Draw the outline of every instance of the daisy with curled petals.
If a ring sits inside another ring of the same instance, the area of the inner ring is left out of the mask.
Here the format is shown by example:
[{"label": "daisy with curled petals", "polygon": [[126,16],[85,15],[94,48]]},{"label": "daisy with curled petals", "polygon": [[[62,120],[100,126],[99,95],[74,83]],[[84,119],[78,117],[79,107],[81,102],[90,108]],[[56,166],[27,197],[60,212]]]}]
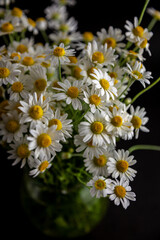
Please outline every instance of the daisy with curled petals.
[{"label": "daisy with curled petals", "polygon": [[93,159],[94,156],[98,158],[101,154],[102,156],[105,151],[107,146],[108,145],[97,146],[93,145],[93,144],[92,140],[87,142],[85,142],[83,141],[83,137],[79,135],[75,135],[74,138],[74,143],[77,148],[76,147],[76,152],[83,152],[83,157],[85,158],[89,158]]},{"label": "daisy with curled petals", "polygon": [[44,124],[42,123],[38,123],[40,124],[37,124],[35,129],[31,129],[30,132],[30,136],[26,137],[29,142],[28,146],[30,151],[34,150],[35,154],[36,159],[37,158],[41,155],[43,155],[47,157],[48,159],[52,156],[50,155],[55,156],[56,154],[56,152],[60,152],[62,148],[62,146],[59,142],[64,139],[62,134],[60,131],[56,131],[56,126],[48,127]]},{"label": "daisy with curled petals", "polygon": [[27,132],[27,125],[23,124],[20,123],[20,117],[17,111],[14,111],[10,112],[1,116],[2,120],[0,124],[0,134],[2,137],[2,141],[9,143],[11,143],[13,140],[18,141],[19,141],[19,139],[23,137],[23,134]]},{"label": "daisy with curled petals", "polygon": [[117,97],[117,90],[114,86],[114,82],[113,81],[106,71],[104,72],[99,69],[94,69],[94,73],[90,74],[94,77],[93,82],[95,84],[95,88],[99,89],[101,96],[104,96],[105,95],[107,101],[108,101],[111,99],[109,98],[114,99],[116,95]]},{"label": "daisy with curled petals", "polygon": [[58,101],[65,100],[66,102],[66,104],[72,104],[72,105],[75,110],[80,109],[78,110],[82,110],[82,104],[80,100],[81,99],[83,98],[83,91],[84,85],[83,81],[80,81],[76,80],[72,82],[70,82],[66,79],[62,84],[62,82],[58,82],[58,85],[62,88],[56,88],[54,87],[53,89],[57,90],[61,93],[54,94],[53,98]]},{"label": "daisy with curled petals", "polygon": [[112,183],[113,185],[112,192],[109,197],[110,200],[115,202],[113,203],[118,206],[121,203],[124,209],[125,207],[125,209],[130,205],[130,201],[136,201],[136,196],[134,192],[131,192],[131,187],[129,185],[129,181],[125,179],[122,177],[120,180],[120,181],[116,179],[117,180]]},{"label": "daisy with curled petals", "polygon": [[135,110],[131,104],[130,111],[132,118],[131,117],[131,122],[135,130],[135,138],[137,139],[139,135],[139,132],[140,130],[144,132],[149,132],[149,129],[144,126],[148,121],[150,119],[147,117],[145,117],[146,113],[145,108],[141,108],[140,110],[140,106],[137,106]]},{"label": "daisy with curled petals", "polygon": [[107,197],[108,195],[112,193],[112,181],[111,179],[107,179],[102,176],[94,176],[93,179],[90,180],[87,184],[87,186],[91,187],[90,192],[91,196],[93,197],[95,196],[97,198],[103,197]]},{"label": "daisy with curled petals", "polygon": [[62,133],[66,138],[71,137],[72,129],[73,124],[71,124],[72,120],[71,119],[67,119],[68,115],[69,114],[62,114],[59,108],[57,108],[55,112],[54,111],[52,115],[48,120],[48,127],[56,126],[56,130],[62,132]]},{"label": "daisy with curled petals", "polygon": [[69,57],[70,56],[74,56],[75,51],[74,49],[70,49],[69,50],[70,46],[66,46],[65,48],[64,43],[60,43],[60,45],[59,46],[55,45],[54,45],[52,49],[46,50],[46,60],[50,60],[52,63],[52,64],[56,66],[59,65],[59,61],[61,64],[65,64],[70,62]]},{"label": "daisy with curled petals", "polygon": [[40,95],[39,100],[36,93],[32,94],[34,95],[28,94],[28,99],[27,99],[24,101],[20,101],[21,106],[18,108],[22,111],[22,115],[20,120],[21,124],[26,123],[26,122],[30,123],[30,127],[33,128],[40,122],[42,122],[46,123],[49,116],[50,117],[52,113],[52,112],[49,107],[49,99],[47,99],[43,100],[43,94]]},{"label": "daisy with curled petals", "polygon": [[150,84],[149,78],[153,78],[150,71],[146,71],[145,67],[144,66],[141,62],[137,61],[136,61],[133,66],[132,68],[127,62],[127,67],[124,67],[124,71],[128,73],[133,79],[134,80],[138,80],[143,86],[145,89],[146,85],[144,84]]},{"label": "daisy with curled petals", "polygon": [[109,157],[107,164],[108,168],[107,169],[109,174],[112,174],[112,178],[113,178],[117,179],[118,177],[122,178],[123,177],[128,180],[133,181],[135,176],[136,176],[137,171],[130,167],[131,166],[132,166],[138,161],[134,160],[134,155],[129,156],[129,151],[125,151],[122,149],[123,150],[114,151],[114,152],[113,156]]},{"label": "daisy with curled petals", "polygon": [[14,160],[13,164],[12,164],[13,166],[19,163],[21,163],[21,168],[23,168],[28,160],[30,159],[33,154],[28,148],[28,142],[25,136],[23,139],[22,137],[19,141],[15,141],[15,139],[11,145],[10,143],[10,148],[12,149],[7,152],[11,155],[9,155],[8,159]]},{"label": "daisy with curled petals", "polygon": [[78,125],[79,135],[83,137],[83,141],[86,142],[92,141],[92,144],[95,146],[102,146],[105,144],[110,144],[111,142],[111,136],[109,135],[107,129],[106,131],[108,115],[102,115],[99,110],[96,110],[96,111],[94,114],[90,112],[87,112],[84,117],[87,121],[80,122],[79,127]]},{"label": "daisy with curled petals", "polygon": [[18,65],[16,64],[12,64],[11,62],[7,61],[5,61],[1,60],[0,63],[0,85],[1,87],[3,83],[4,84],[7,85],[8,83],[12,84],[13,82],[17,80],[17,78],[21,71],[18,69]]},{"label": "daisy with curled petals", "polygon": [[89,41],[86,51],[87,55],[90,60],[91,61],[95,64],[100,65],[98,66],[103,66],[114,65],[114,63],[116,59],[118,56],[114,54],[115,50],[116,49],[109,48],[108,49],[107,44],[101,45],[94,40],[93,41],[91,44]]},{"label": "daisy with curled petals", "polygon": [[32,168],[33,169],[29,171],[29,175],[33,177],[35,177],[39,175],[41,173],[43,173],[53,165],[51,163],[54,158],[55,157],[48,158],[47,159],[45,155],[41,155],[37,158],[35,158],[31,157],[29,161],[29,165],[31,169]]}]

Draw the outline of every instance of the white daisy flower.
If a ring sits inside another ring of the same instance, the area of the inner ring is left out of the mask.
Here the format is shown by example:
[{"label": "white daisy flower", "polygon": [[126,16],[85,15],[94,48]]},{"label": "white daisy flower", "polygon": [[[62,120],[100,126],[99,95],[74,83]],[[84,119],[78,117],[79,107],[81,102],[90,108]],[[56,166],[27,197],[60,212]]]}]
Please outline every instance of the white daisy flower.
[{"label": "white daisy flower", "polygon": [[23,124],[20,123],[20,119],[19,115],[17,111],[13,111],[6,114],[4,114],[1,116],[2,120],[0,124],[0,134],[2,137],[2,141],[9,143],[11,143],[13,140],[18,141],[19,141],[19,139],[23,137],[23,134],[27,132],[27,125]]},{"label": "white daisy flower", "polygon": [[160,11],[156,10],[156,9],[152,7],[147,9],[147,13],[153,17],[157,20],[160,21]]},{"label": "white daisy flower", "polygon": [[0,86],[4,85],[3,84],[7,85],[8,83],[12,84],[13,82],[17,80],[17,78],[21,71],[17,68],[20,67],[16,64],[12,64],[11,62],[7,61],[2,61],[1,59],[0,64]]},{"label": "white daisy flower", "polygon": [[80,100],[81,99],[83,98],[83,91],[84,85],[83,81],[80,81],[76,80],[71,83],[67,79],[62,83],[63,82],[58,82],[58,85],[62,88],[53,88],[55,89],[63,92],[58,93],[53,96],[54,99],[58,101],[65,100],[66,102],[66,104],[72,104],[72,105],[75,110],[80,109],[78,110],[82,110],[82,104]]},{"label": "white daisy flower", "polygon": [[22,111],[22,115],[20,121],[22,124],[27,122],[30,123],[30,127],[33,128],[40,122],[47,123],[47,119],[51,116],[52,112],[50,108],[49,107],[49,99],[47,99],[43,100],[43,94],[41,94],[38,100],[37,95],[36,93],[32,94],[34,95],[28,94],[28,99],[25,100],[27,101],[20,101],[21,106],[18,108]]},{"label": "white daisy flower", "polygon": [[131,192],[131,187],[129,185],[129,181],[123,178],[121,178],[120,181],[116,180],[113,184],[112,193],[109,197],[109,198],[112,202],[113,200],[116,206],[120,205],[120,202],[125,209],[130,205],[130,201],[128,200],[135,201],[136,201],[136,196],[134,192]]},{"label": "white daisy flower", "polygon": [[114,63],[116,59],[118,56],[114,54],[115,50],[116,49],[109,48],[108,49],[107,44],[102,45],[98,44],[94,39],[92,43],[89,42],[87,47],[86,52],[87,55],[90,60],[91,61],[96,64],[102,66],[114,65]]},{"label": "white daisy flower", "polygon": [[122,30],[117,28],[114,29],[111,25],[108,30],[108,33],[104,28],[99,32],[97,32],[98,40],[103,44],[107,43],[107,47],[109,48],[110,47],[114,49],[118,52],[121,52],[121,49],[125,47],[125,44],[121,42],[124,38],[125,37],[122,33]]},{"label": "white daisy flower", "polygon": [[19,64],[23,69],[25,71],[31,70],[29,69],[34,65],[36,65],[40,63],[40,60],[37,58],[36,57],[34,54],[26,53],[26,52],[22,54],[21,55],[21,60]]},{"label": "white daisy flower", "polygon": [[111,179],[107,179],[102,176],[94,176],[93,179],[90,180],[87,184],[87,186],[91,187],[90,192],[91,196],[94,197],[98,198],[103,197],[108,197],[106,196],[112,193],[112,181]]},{"label": "white daisy flower", "polygon": [[17,21],[17,25],[19,26],[23,26],[21,27],[26,28],[28,24],[27,18],[25,14],[24,15],[24,11],[17,7],[13,7],[13,9],[12,9],[8,11],[7,10],[6,17],[7,19],[11,21],[15,21],[13,20]]},{"label": "white daisy flower", "polygon": [[68,14],[66,10],[66,7],[64,6],[54,5],[50,5],[52,6],[48,6],[44,11],[46,15],[46,20],[47,18],[49,22],[52,21],[61,21],[61,22],[66,20],[68,16]]},{"label": "white daisy flower", "polygon": [[53,33],[49,35],[49,38],[55,43],[53,44],[60,45],[58,44],[62,43],[66,46],[74,43],[75,46],[75,42],[78,42],[81,38],[81,36],[79,32],[67,33],[69,32],[59,32],[57,33]]},{"label": "white daisy flower", "polygon": [[25,28],[22,26],[18,25],[17,19],[13,19],[11,22],[10,20],[6,18],[7,19],[0,20],[0,36],[11,34],[12,34],[16,32],[20,32]]},{"label": "white daisy flower", "polygon": [[117,86],[120,81],[121,83],[122,77],[123,79],[124,72],[123,68],[122,68],[117,64],[116,66],[116,63],[114,67],[110,66],[106,67],[108,68],[108,75],[112,78],[114,82],[114,87],[115,85],[117,89],[118,88]]},{"label": "white daisy flower", "polygon": [[41,155],[37,158],[30,158],[29,162],[30,168],[34,168],[33,169],[29,171],[29,175],[33,177],[35,177],[39,175],[41,173],[43,173],[53,165],[51,163],[54,158],[55,157],[48,158],[47,159],[45,155]]},{"label": "white daisy flower", "polygon": [[134,155],[129,156],[129,151],[125,151],[122,149],[123,150],[114,151],[114,152],[113,156],[109,157],[107,164],[107,169],[109,174],[112,174],[112,178],[113,178],[117,179],[118,177],[122,178],[123,177],[128,180],[133,181],[135,176],[136,176],[137,171],[131,168],[130,166],[132,166],[138,161],[134,160]]},{"label": "white daisy flower", "polygon": [[95,85],[96,88],[99,89],[101,96],[104,96],[105,95],[107,101],[108,101],[111,99],[109,98],[114,99],[116,95],[117,97],[117,90],[114,86],[114,82],[113,81],[106,71],[104,72],[103,72],[99,69],[94,69],[94,73],[90,74],[95,78],[92,80]]},{"label": "white daisy flower", "polygon": [[66,33],[66,32],[71,33],[76,31],[77,29],[77,25],[78,25],[77,21],[73,18],[75,17],[72,17],[67,20],[61,21],[63,22],[59,21],[51,21],[49,25],[49,27],[54,29],[58,31],[60,31]]},{"label": "white daisy flower", "polygon": [[139,135],[139,132],[140,130],[144,132],[149,132],[149,129],[144,126],[148,121],[150,119],[147,117],[145,117],[146,113],[145,108],[141,108],[140,110],[140,106],[137,106],[135,110],[131,104],[130,111],[132,117],[131,118],[131,122],[135,130],[135,138],[137,139]]},{"label": "white daisy flower", "polygon": [[86,142],[88,142],[92,140],[92,144],[95,146],[102,146],[105,144],[110,144],[112,139],[112,136],[109,135],[107,129],[106,131],[107,125],[107,120],[108,116],[103,114],[103,115],[97,109],[96,112],[94,114],[90,112],[87,112],[84,117],[87,121],[80,122],[79,126],[78,127],[79,135],[83,137],[83,141]]},{"label": "white daisy flower", "polygon": [[47,28],[47,21],[44,17],[40,17],[36,19],[36,25],[37,29],[41,31],[45,31]]},{"label": "white daisy flower", "polygon": [[10,44],[8,48],[9,52],[17,52],[22,54],[25,53],[29,53],[33,54],[34,52],[34,47],[33,49],[34,43],[34,42],[33,38],[25,38],[19,41],[13,41],[12,44]]},{"label": "white daisy flower", "polygon": [[14,160],[13,164],[12,164],[13,166],[21,162],[21,168],[23,168],[26,164],[27,160],[30,159],[31,155],[33,155],[33,154],[28,148],[28,142],[25,136],[23,139],[22,137],[19,141],[15,141],[15,139],[12,144],[9,145],[11,149],[11,150],[8,151],[9,154],[8,159]]},{"label": "white daisy flower", "polygon": [[31,129],[30,132],[31,136],[28,136],[27,139],[29,142],[28,146],[30,151],[34,150],[35,154],[36,159],[37,158],[41,155],[47,156],[48,160],[51,156],[52,154],[53,158],[56,154],[56,152],[60,152],[62,148],[62,146],[59,142],[61,141],[59,140],[64,140],[62,133],[60,131],[56,131],[57,126],[48,127],[45,125],[41,123],[40,123],[36,125],[36,129]]},{"label": "white daisy flower", "polygon": [[73,49],[69,49],[70,47],[71,46],[66,46],[66,48],[62,42],[59,46],[55,45],[54,44],[53,49],[46,50],[46,60],[51,60],[52,64],[56,66],[59,65],[59,61],[61,64],[65,64],[70,62],[69,58],[67,57],[72,56],[73,56],[75,52]]}]

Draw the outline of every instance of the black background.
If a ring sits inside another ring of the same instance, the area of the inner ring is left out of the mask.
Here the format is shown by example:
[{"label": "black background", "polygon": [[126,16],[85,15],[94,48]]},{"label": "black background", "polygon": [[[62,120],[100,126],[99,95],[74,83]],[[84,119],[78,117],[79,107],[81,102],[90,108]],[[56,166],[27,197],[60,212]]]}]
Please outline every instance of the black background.
[{"label": "black background", "polygon": [[[117,207],[111,201],[109,209],[104,219],[93,232],[82,238],[86,239],[90,238],[95,239],[117,239],[130,240],[134,239],[156,240],[160,239],[160,152],[146,151],[133,152],[137,160],[136,169],[138,172],[137,176],[131,185],[137,196],[137,201],[131,203],[131,205],[126,211],[121,207]],[[1,198],[1,203],[0,207],[1,211],[0,217],[1,221],[0,228],[0,232],[4,239],[14,238],[23,239],[31,239],[49,240],[50,238],[44,236],[32,227],[22,210],[19,197],[20,193],[20,187],[22,171],[18,166],[12,167],[10,161],[6,159],[6,153],[1,149],[0,170],[1,180],[0,184]],[[95,35],[102,27],[107,28],[111,25],[114,27],[121,28],[125,33],[124,25],[126,20],[133,21],[134,16],[139,16],[145,1],[132,0],[128,1],[123,0],[119,1],[113,0],[84,1],[78,0],[77,5],[69,9],[70,16],[74,16],[78,22],[80,32],[87,31],[92,31]],[[141,132],[139,139],[120,143],[117,147],[126,149],[135,144],[151,144],[160,145],[160,113],[159,115],[160,105],[159,95],[160,89],[160,83],[139,98],[134,104],[134,106],[139,105],[146,108],[147,114],[150,120],[146,126],[150,129],[150,133],[145,133]],[[152,72],[153,77],[153,81],[160,76],[160,21],[153,30],[154,34],[150,42],[150,49],[153,56],[145,55],[147,59],[145,63],[147,70]],[[50,1],[24,0],[18,0],[16,6],[25,9],[30,9],[29,15],[34,19],[43,16],[43,9],[50,4]],[[151,0],[149,6],[160,10],[160,1],[155,0]],[[151,19],[149,15],[145,14],[142,24],[143,28],[147,26]],[[141,91],[143,87],[139,84],[135,84],[134,89],[131,94]]]}]

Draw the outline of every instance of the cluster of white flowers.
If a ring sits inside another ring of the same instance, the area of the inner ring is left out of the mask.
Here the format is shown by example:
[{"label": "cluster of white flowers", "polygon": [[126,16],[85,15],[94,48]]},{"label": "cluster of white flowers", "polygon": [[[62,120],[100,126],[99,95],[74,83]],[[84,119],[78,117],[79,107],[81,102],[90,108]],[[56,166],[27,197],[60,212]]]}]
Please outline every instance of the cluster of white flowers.
[{"label": "cluster of white flowers", "polygon": [[[133,156],[129,154],[128,150],[116,150],[117,139],[130,140],[138,137],[140,131],[146,132],[150,130],[145,126],[148,121],[145,109],[139,106],[134,107],[127,97],[133,83],[140,82],[144,88],[150,83],[151,73],[145,69],[143,54],[145,50],[150,54],[149,41],[153,33],[139,25],[137,16],[134,19],[134,23],[127,21],[125,27],[127,31],[124,35],[121,29],[110,27],[106,29],[102,29],[95,35],[90,32],[81,33],[77,31],[77,21],[72,17],[68,19],[67,6],[76,4],[73,0],[60,1],[54,0],[52,5],[45,9],[45,18],[40,18],[35,21],[28,17],[24,11],[16,7],[1,10],[3,17],[0,21],[0,35],[6,37],[10,40],[9,44],[0,47],[0,89],[2,99],[0,105],[0,134],[2,144],[7,143],[9,159],[13,160],[13,165],[20,163],[21,167],[30,166],[29,175],[35,177],[52,166],[52,162],[56,161],[56,156],[63,151],[63,145],[70,139],[75,147],[74,151],[82,154],[84,167],[91,176],[91,180],[87,184],[90,188],[91,195],[98,198],[108,196],[117,205],[122,204],[125,209],[129,206],[129,200],[135,201],[135,193],[131,192],[130,181],[134,180],[137,172],[132,167],[136,162]],[[51,29],[48,40],[44,45],[35,42],[33,37],[29,38],[23,36],[28,30],[36,34],[40,31],[44,32]],[[0,1],[1,6],[7,2]]]}]

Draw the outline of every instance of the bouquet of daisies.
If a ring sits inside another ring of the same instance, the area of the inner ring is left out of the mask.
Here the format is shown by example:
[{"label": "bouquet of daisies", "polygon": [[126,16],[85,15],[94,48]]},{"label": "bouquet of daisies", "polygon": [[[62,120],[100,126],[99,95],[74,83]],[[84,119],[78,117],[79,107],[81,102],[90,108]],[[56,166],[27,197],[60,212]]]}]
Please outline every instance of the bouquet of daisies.
[{"label": "bouquet of daisies", "polygon": [[[9,159],[13,160],[13,165],[19,164],[22,169],[24,166],[30,177],[36,177],[47,185],[58,188],[62,191],[67,191],[76,181],[86,185],[93,197],[108,197],[117,205],[122,204],[124,208],[128,207],[131,201],[136,201],[136,195],[131,190],[130,184],[134,179],[137,172],[134,168],[136,161],[131,153],[136,148],[132,147],[128,150],[122,149],[116,149],[116,143],[121,139],[127,141],[139,137],[140,132],[150,132],[146,126],[148,119],[144,106],[132,106],[136,99],[160,80],[152,81],[152,73],[146,70],[144,63],[144,54],[145,50],[150,56],[149,41],[153,34],[151,30],[156,22],[160,19],[160,12],[152,8],[148,8],[148,13],[153,16],[151,22],[146,29],[141,26],[142,17],[147,6],[147,0],[139,19],[135,17],[132,21],[126,21],[125,27],[126,31],[123,35],[122,30],[111,26],[107,29],[102,29],[95,35],[90,32],[80,33],[77,29],[77,22],[74,17],[68,17],[68,7],[75,4],[74,0],[63,1],[59,0],[52,0],[52,4],[44,9],[45,17],[34,20],[27,16],[28,12],[13,5],[12,1],[5,1],[1,0],[0,4],[5,7],[0,9],[0,35],[2,40],[0,50],[0,130],[1,144],[6,147]],[[142,90],[132,100],[129,96],[130,90],[135,81],[142,85]],[[43,44],[37,41],[39,36],[44,38]],[[160,150],[159,146],[149,146],[153,149]]]}]

